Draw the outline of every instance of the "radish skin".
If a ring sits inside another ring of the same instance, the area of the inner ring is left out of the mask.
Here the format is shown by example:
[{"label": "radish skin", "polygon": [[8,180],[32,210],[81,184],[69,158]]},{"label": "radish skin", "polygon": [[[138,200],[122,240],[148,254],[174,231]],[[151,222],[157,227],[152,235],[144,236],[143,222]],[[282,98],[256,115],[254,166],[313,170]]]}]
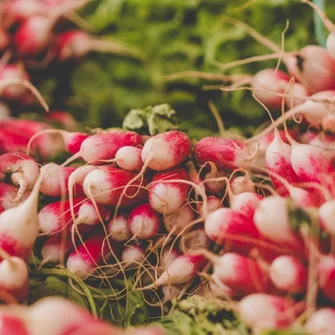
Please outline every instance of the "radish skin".
[{"label": "radish skin", "polygon": [[248,218],[253,218],[254,213],[256,208],[263,197],[255,193],[251,192],[245,192],[237,194],[233,197],[230,204],[230,208],[244,215]]},{"label": "radish skin", "polygon": [[120,214],[115,217],[113,216],[109,221],[107,225],[108,235],[108,237],[117,242],[124,242],[130,239],[132,234],[131,233],[128,227],[128,219],[126,215],[124,214]]},{"label": "radish skin", "polygon": [[152,238],[157,235],[160,229],[161,225],[161,216],[151,208],[150,204],[142,204],[134,209],[130,214],[128,220],[128,225],[129,229],[133,236],[139,239],[147,239]]},{"label": "radish skin", "polygon": [[[5,210],[12,208],[18,205],[20,202],[16,199],[18,190],[14,186],[0,182],[0,203],[1,207]],[[21,198],[21,202],[28,196],[26,195],[25,194],[23,198]]]},{"label": "radish skin", "polygon": [[48,238],[44,244],[43,245],[41,249],[42,262],[45,263],[59,264],[62,259],[62,257],[67,257],[70,252],[73,248],[72,241],[68,239],[65,244],[63,249],[62,251],[63,243],[62,238],[59,236],[55,236]]},{"label": "radish skin", "polygon": [[255,185],[251,178],[250,179],[249,175],[244,175],[246,176],[239,176],[232,179],[230,183],[230,186],[233,194],[237,195],[241,193],[248,192],[256,193],[255,192]]},{"label": "radish skin", "polygon": [[141,170],[143,166],[143,162],[141,158],[142,150],[142,148],[135,147],[131,146],[124,146],[117,151],[115,157],[115,161],[121,169],[127,170],[130,171],[139,171]]},{"label": "radish skin", "polygon": [[[153,209],[162,214],[166,216],[171,214],[175,212],[183,206],[190,190],[190,185],[182,182],[178,183],[176,180],[181,180],[189,181],[189,177],[187,171],[182,168],[178,167],[176,168],[161,172],[157,172],[152,179],[152,181],[149,186],[149,202]],[[168,180],[173,180],[171,182]]]},{"label": "radish skin", "polygon": [[145,252],[141,246],[137,245],[133,245],[129,246],[126,246],[123,250],[121,255],[121,259],[124,264],[124,267],[139,267],[139,264],[143,263],[145,259]]},{"label": "radish skin", "polygon": [[161,171],[171,169],[177,166],[183,162],[190,155],[191,151],[191,142],[189,138],[185,133],[176,130],[172,130],[167,132],[158,134],[148,139],[145,143],[142,152],[142,159],[145,165],[152,169],[156,171]]},{"label": "radish skin", "polygon": [[174,213],[168,216],[165,216],[163,220],[164,226],[167,232],[171,232],[174,235],[178,235],[183,229],[187,227],[187,225],[193,221],[194,217],[194,212],[192,208],[188,205],[184,205],[183,207]]},{"label": "radish skin", "polygon": [[309,318],[306,323],[304,329],[309,333],[315,335],[330,335],[334,334],[334,328],[333,323],[335,316],[335,309],[333,308],[327,307],[329,308],[321,308],[313,313]]}]

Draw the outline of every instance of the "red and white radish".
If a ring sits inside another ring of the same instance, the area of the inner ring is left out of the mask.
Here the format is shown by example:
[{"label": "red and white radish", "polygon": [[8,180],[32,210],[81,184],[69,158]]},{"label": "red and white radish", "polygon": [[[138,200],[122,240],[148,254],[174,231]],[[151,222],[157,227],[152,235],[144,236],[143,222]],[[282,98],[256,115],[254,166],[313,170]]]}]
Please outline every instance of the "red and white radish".
[{"label": "red and white radish", "polygon": [[[179,167],[164,171],[158,172],[153,176],[152,181],[149,186],[149,202],[153,209],[160,213],[164,215],[168,215],[173,213],[182,207],[186,200],[188,196],[190,189],[190,185],[187,183],[183,183],[182,181],[189,181],[188,174],[186,170],[180,167]],[[181,182],[176,181],[181,180]]]},{"label": "red and white radish", "polygon": [[133,236],[139,239],[146,239],[153,238],[159,231],[161,227],[161,215],[153,210],[150,204],[142,204],[134,209],[130,214],[128,218],[128,225],[129,229]]},{"label": "red and white radish", "polygon": [[244,215],[249,218],[253,218],[254,213],[256,208],[258,204],[262,199],[263,197],[258,194],[251,192],[244,192],[233,196],[231,201],[230,204],[230,208]]},{"label": "red and white radish", "polygon": [[334,333],[334,329],[333,322],[335,315],[335,309],[333,308],[327,307],[329,308],[319,308],[321,309],[315,311],[308,319],[304,327],[304,328],[309,334],[318,335],[330,335]]},{"label": "red and white radish", "polygon": [[41,252],[42,260],[43,264],[47,263],[51,263],[56,264],[60,263],[63,258],[68,256],[68,255],[73,248],[72,242],[69,238],[64,244],[61,236],[53,236],[49,238],[45,241],[45,242],[41,248]]},{"label": "red and white radish", "polygon": [[252,180],[248,174],[247,175],[234,177],[230,182],[230,184],[231,190],[233,194],[237,195],[241,193],[247,192],[251,192],[255,193],[255,184]]},{"label": "red and white radish", "polygon": [[142,152],[142,148],[131,146],[124,146],[117,151],[115,155],[115,161],[120,168],[125,170],[132,171],[139,171],[141,170],[143,166],[143,162],[141,156]]},{"label": "red and white radish", "polygon": [[335,257],[332,255],[321,255],[319,261],[318,272],[319,270],[319,285],[322,292],[325,296],[333,302],[335,301]]},{"label": "red and white radish", "polygon": [[292,293],[305,293],[307,286],[307,270],[305,265],[297,258],[293,256],[287,255],[277,257],[271,264],[270,269],[270,277],[273,284],[279,289],[285,292]]},{"label": "red and white radish", "polygon": [[154,170],[159,171],[167,170],[176,167],[180,164],[187,159],[191,152],[191,142],[188,136],[184,133],[180,131],[172,130],[167,132],[158,134],[148,139],[145,143],[142,152],[142,159],[145,165]]},{"label": "red and white radish", "polygon": [[163,221],[166,231],[169,232],[174,235],[177,235],[193,221],[195,215],[194,211],[190,206],[186,204],[178,210],[172,214],[164,217]]},{"label": "red and white radish", "polygon": [[[5,210],[16,206],[20,203],[17,198],[17,194],[18,190],[14,186],[0,182],[0,203],[1,207]],[[25,194],[24,198],[21,198],[21,202],[28,196],[26,195]]]},{"label": "red and white radish", "polygon": [[128,219],[126,215],[124,214],[118,214],[115,218],[114,216],[107,222],[108,237],[117,242],[124,242],[130,239],[131,235],[132,235],[129,229],[128,224]]},{"label": "red and white radish", "polygon": [[126,266],[127,268],[132,267],[138,267],[139,265],[140,264],[144,262],[145,258],[145,252],[143,248],[141,246],[133,244],[133,245],[128,246],[124,247],[121,254],[121,258],[123,265],[124,269]]},{"label": "red and white radish", "polygon": [[218,197],[212,195],[207,197],[207,213],[204,212],[204,207],[203,202],[198,203],[197,205],[197,209],[200,217],[207,217],[208,214],[218,209],[223,207],[223,203],[222,202]]}]

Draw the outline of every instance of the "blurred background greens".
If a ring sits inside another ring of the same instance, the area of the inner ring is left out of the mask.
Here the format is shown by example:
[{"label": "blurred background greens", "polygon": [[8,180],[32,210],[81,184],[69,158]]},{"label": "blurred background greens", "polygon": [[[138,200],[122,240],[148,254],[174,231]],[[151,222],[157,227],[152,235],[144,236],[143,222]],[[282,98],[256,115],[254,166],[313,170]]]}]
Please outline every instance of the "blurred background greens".
[{"label": "blurred background greens", "polygon": [[[221,74],[222,72],[214,61],[224,63],[271,52],[250,37],[245,30],[223,21],[224,16],[234,17],[248,24],[280,45],[282,32],[289,20],[289,27],[285,36],[285,50],[297,50],[307,44],[316,44],[313,20],[313,12],[308,6],[292,0],[94,0],[79,13],[85,20],[85,24],[92,34],[100,35],[137,48],[145,57],[144,61],[113,55],[94,53],[80,62],[62,65],[52,71],[47,80],[42,80],[38,85],[53,107],[58,108],[67,108],[86,125],[92,127],[100,126],[105,127],[120,126],[125,115],[133,108],[142,108],[148,105],[168,103],[176,110],[183,127],[196,137],[217,130],[216,122],[209,110],[208,101],[212,100],[227,126],[238,126],[251,131],[263,121],[267,119],[263,110],[253,99],[250,92],[223,93],[218,90],[203,90],[204,85],[213,84],[220,85],[221,81],[211,81],[194,78],[189,78],[166,82],[164,76],[181,71],[195,70]],[[277,62],[274,60],[260,63],[254,63],[229,70],[224,74],[255,73],[259,70],[270,66],[275,67]],[[326,14],[331,18],[335,18],[335,2],[327,0]]]}]

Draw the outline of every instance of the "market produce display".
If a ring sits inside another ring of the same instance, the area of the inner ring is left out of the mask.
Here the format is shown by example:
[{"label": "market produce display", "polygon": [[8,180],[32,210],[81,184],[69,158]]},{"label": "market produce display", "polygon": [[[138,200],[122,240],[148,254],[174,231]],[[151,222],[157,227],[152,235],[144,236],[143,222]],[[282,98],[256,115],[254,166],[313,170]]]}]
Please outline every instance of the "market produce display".
[{"label": "market produce display", "polygon": [[[39,106],[44,114],[30,119],[11,117],[5,104],[1,109],[0,133],[0,335],[85,335],[244,334],[335,335],[335,262],[334,245],[335,223],[335,133],[334,110],[335,84],[335,26],[320,7],[307,0],[300,1],[323,22],[329,34],[325,46],[307,45],[300,50],[286,51],[284,29],[281,46],[238,19],[226,18],[231,25],[242,28],[253,39],[272,53],[218,64],[223,72],[256,62],[263,68],[254,75],[239,73],[220,74],[220,90],[227,94],[237,91],[247,91],[271,122],[261,125],[251,136],[242,129],[228,128],[212,100],[207,103],[211,113],[207,117],[216,120],[219,133],[194,136],[179,123],[175,109],[165,102],[132,109],[118,126],[85,129],[68,111],[50,110],[43,94],[31,82],[25,68],[65,62],[72,58],[82,58],[92,51],[112,52],[139,62],[145,61],[145,55],[133,46],[104,40],[82,31],[67,28],[67,21],[88,24],[76,13],[93,4],[85,0],[61,1],[14,0],[1,3],[0,47],[4,51],[0,66],[1,99],[6,102]],[[214,74],[202,71],[175,72],[169,80],[182,80],[192,77],[211,82]],[[278,66],[268,67],[266,61],[273,59]]]}]

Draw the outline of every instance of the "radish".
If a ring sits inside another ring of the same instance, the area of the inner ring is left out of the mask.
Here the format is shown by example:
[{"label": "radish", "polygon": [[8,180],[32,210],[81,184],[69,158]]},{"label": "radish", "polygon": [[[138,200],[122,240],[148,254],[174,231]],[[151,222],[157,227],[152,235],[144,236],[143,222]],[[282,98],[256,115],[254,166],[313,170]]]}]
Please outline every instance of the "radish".
[{"label": "radish", "polygon": [[0,155],[0,180],[4,180],[9,174],[12,181],[15,185],[20,187],[17,195],[17,199],[20,199],[26,190],[30,190],[33,188],[34,184],[38,178],[39,174],[39,168],[35,160],[25,154],[12,152],[6,154]]},{"label": "radish", "polygon": [[233,194],[237,195],[241,193],[248,192],[256,193],[255,192],[255,185],[254,183],[248,174],[247,174],[243,176],[238,176],[233,178],[230,183],[230,186]]},{"label": "radish", "polygon": [[[69,177],[76,169],[72,167],[64,167],[54,163],[50,163],[45,165],[44,166],[47,174],[41,185],[41,189],[40,190],[43,194],[54,197],[60,197],[66,195]],[[80,190],[78,187],[78,191]]]},{"label": "radish", "polygon": [[3,258],[2,262],[0,264],[0,289],[6,292],[15,297],[18,301],[23,302],[27,299],[29,290],[28,275],[28,269],[27,265],[23,259],[13,256],[8,255],[6,252],[2,251],[0,253]]},{"label": "radish", "polygon": [[165,271],[171,263],[182,254],[180,252],[179,250],[174,248],[175,249],[172,249],[164,250],[161,255],[160,263],[160,267],[162,267]]},{"label": "radish", "polygon": [[186,234],[182,234],[179,242],[179,246],[180,250],[184,253],[187,253],[193,250],[197,250],[203,248],[209,248],[211,244],[211,241],[204,230],[202,229],[198,229],[190,231]]},{"label": "radish", "polygon": [[306,101],[310,94],[309,93],[308,89],[303,85],[299,83],[295,82],[292,84],[291,82],[291,86],[288,93],[288,96],[285,97],[285,101],[287,108],[292,108],[302,104]]},{"label": "radish", "polygon": [[244,145],[248,145],[253,142],[258,141],[275,128],[285,121],[295,116],[303,116],[305,120],[309,123],[313,125],[318,125],[322,124],[323,117],[329,114],[329,104],[334,103],[335,94],[335,90],[327,90],[329,91],[324,91],[314,94],[307,100],[302,104],[295,107],[290,110],[273,122],[273,123],[256,135],[244,141]]},{"label": "radish", "polygon": [[293,301],[287,298],[261,293],[255,293],[249,295],[242,299],[239,303],[238,309],[240,318],[247,326],[252,327],[256,326],[258,322],[269,321],[280,321],[282,326],[286,325],[287,326],[291,324],[295,319],[298,313],[301,312],[300,306]]},{"label": "radish", "polygon": [[218,196],[222,196],[224,193],[226,184],[226,180],[222,177],[226,177],[226,173],[223,171],[218,171],[214,164],[214,168],[212,167],[210,172],[206,173],[204,177],[204,184],[206,188],[207,193],[213,194]]},{"label": "radish", "polygon": [[199,213],[199,216],[204,218],[207,217],[208,214],[218,209],[223,207],[223,203],[222,202],[218,197],[212,195],[207,197],[207,213],[204,212],[204,207],[203,202],[198,203],[197,205],[197,209]]},{"label": "radish", "polygon": [[335,59],[335,35],[334,33],[330,33],[327,38],[326,44],[326,48],[329,55],[334,59]]},{"label": "radish", "polygon": [[[67,227],[68,231],[73,222],[70,210],[70,204],[69,200],[64,200],[51,203],[42,208],[38,214],[38,218],[40,229],[43,233],[48,234],[55,234],[60,232]],[[84,202],[86,198],[81,197],[74,199],[74,212],[76,216],[80,208]]]},{"label": "radish", "polygon": [[[29,307],[27,313],[27,320],[30,320],[25,324],[29,330],[29,334],[34,335],[41,335],[45,334],[52,335],[76,335],[83,334],[87,335],[91,334],[112,335],[120,335],[118,330],[112,326],[108,325],[109,329],[109,332],[99,333],[99,328],[102,323],[96,319],[86,310],[67,299],[59,297],[46,297],[39,300]],[[85,332],[85,328],[89,329],[89,333]],[[90,327],[94,325],[93,329]]]},{"label": "radish", "polygon": [[56,264],[60,263],[63,257],[67,257],[70,252],[73,248],[72,241],[68,239],[64,245],[62,237],[58,236],[54,236],[49,238],[48,238],[43,245],[41,249],[42,262],[43,264],[48,263]]},{"label": "radish", "polygon": [[62,128],[68,131],[74,131],[78,129],[79,127],[78,123],[70,113],[66,111],[60,110],[51,110],[46,117],[47,122],[55,123],[59,124]]},{"label": "radish", "polygon": [[227,253],[221,256],[215,256],[214,254],[206,253],[210,261],[214,263],[213,272],[221,282],[229,287],[239,296],[244,296],[251,293],[267,291],[270,286],[269,276],[268,272],[261,267],[257,262],[251,259],[235,253]]},{"label": "radish", "polygon": [[50,134],[60,135],[62,138],[64,142],[66,151],[71,152],[69,153],[75,154],[79,151],[82,143],[85,140],[89,137],[87,134],[79,132],[69,132],[64,130],[56,129],[48,129],[44,130],[40,131],[42,132],[37,133],[32,137],[30,139],[27,150],[29,153],[30,147],[35,139],[41,135]]},{"label": "radish", "polygon": [[140,266],[139,265],[143,263],[145,259],[145,252],[143,248],[138,245],[132,244],[134,245],[124,247],[123,251],[122,249],[121,259],[124,264],[124,268],[135,267],[135,268]]},{"label": "radish", "polygon": [[259,233],[252,219],[246,217],[242,214],[230,208],[220,208],[208,215],[205,222],[205,230],[209,238],[220,245],[224,245],[226,250],[237,251],[244,255],[249,253],[251,249],[258,245]]},{"label": "radish", "polygon": [[[1,311],[0,314],[0,332],[1,334],[12,335],[31,335],[26,328],[24,320],[19,317],[12,312],[13,311],[8,311],[8,313],[4,312],[6,311]],[[14,314],[10,316],[9,312]]]},{"label": "radish", "polygon": [[178,234],[192,222],[194,218],[194,212],[192,208],[188,205],[186,204],[178,210],[172,214],[164,217],[163,221],[166,231],[174,235]]},{"label": "radish", "polygon": [[10,119],[11,112],[8,106],[4,103],[0,102],[0,123],[2,120],[6,120]]},{"label": "radish", "polygon": [[176,285],[164,285],[160,287],[164,297],[164,299],[162,302],[163,304],[169,302],[170,302],[174,299],[180,297],[182,294],[183,296],[183,290],[182,286]]},{"label": "radish", "polygon": [[234,196],[233,197],[230,204],[230,208],[244,215],[249,218],[253,218],[254,213],[256,208],[258,204],[262,199],[263,197],[255,193],[251,192],[244,192],[238,194]]},{"label": "radish", "polygon": [[6,2],[3,9],[3,23],[2,23],[4,27],[8,28],[25,20],[33,16],[43,13],[43,6],[40,1],[34,0],[12,0]]},{"label": "radish", "polygon": [[286,248],[295,252],[299,255],[304,255],[304,246],[301,238],[293,229],[290,225],[288,202],[286,199],[279,196],[268,196],[260,201],[255,211],[253,219],[256,226],[260,233],[266,238]]},{"label": "radish", "polygon": [[239,140],[235,140],[212,137],[205,137],[196,143],[193,153],[195,160],[198,165],[203,165],[207,162],[212,162],[216,165],[217,169],[224,169],[245,168],[249,166],[251,160],[254,158],[249,148],[244,145],[244,143]]},{"label": "radish", "polygon": [[58,60],[63,61],[74,58],[81,58],[85,56],[89,53],[93,51],[116,54],[127,56],[132,56],[136,58],[141,58],[141,55],[137,51],[132,49],[128,47],[109,40],[100,40],[89,35],[83,31],[79,30],[70,30],[56,35],[56,39],[54,51]]},{"label": "radish", "polygon": [[332,255],[322,255],[320,256],[319,265],[319,285],[322,292],[325,296],[333,302],[335,301],[335,257]]},{"label": "radish", "polygon": [[66,165],[78,158],[81,158],[85,161],[91,164],[97,164],[103,160],[110,160],[115,158],[115,155],[119,149],[125,146],[137,146],[142,144],[142,139],[140,135],[134,132],[130,131],[115,131],[111,132],[102,133],[91,136],[86,139],[81,143],[80,150],[66,161],[63,165]]},{"label": "radish", "polygon": [[164,171],[158,172],[153,176],[152,181],[149,186],[149,202],[153,209],[162,214],[167,215],[171,214],[175,212],[182,207],[188,197],[188,194],[190,190],[190,186],[188,183],[178,182],[176,180],[181,180],[189,181],[188,174],[186,170],[180,167],[179,167]]},{"label": "radish", "polygon": [[101,260],[106,257],[111,251],[105,243],[104,244],[105,237],[102,233],[98,232],[89,237],[86,241],[72,252],[67,259],[66,266],[69,271],[74,273],[82,278],[87,278],[96,268]]},{"label": "radish", "polygon": [[8,35],[0,26],[0,51],[1,51],[5,50],[8,46],[10,40]]},{"label": "radish", "polygon": [[78,206],[77,216],[74,222],[75,224],[94,225],[101,223],[101,220],[105,221],[109,219],[111,215],[111,210],[108,208],[104,206],[99,205],[95,206],[92,202],[92,201],[89,200],[82,203]]},{"label": "radish", "polygon": [[335,89],[335,81],[334,77],[335,67],[335,60],[328,54],[327,50],[322,47],[314,45],[308,45],[300,50],[298,56],[290,58],[286,63],[290,74],[294,76],[307,88],[310,93],[314,93],[322,91]]},{"label": "radish", "polygon": [[[146,192],[140,185],[140,181],[135,179],[136,175],[131,172],[115,168],[107,165],[108,166],[102,166],[88,173],[83,182],[83,188],[86,196],[92,200],[93,199],[99,204],[116,206],[119,202],[121,206],[134,205],[143,202],[146,198]],[[132,181],[131,185],[127,185]],[[144,185],[147,183],[144,180]]]},{"label": "radish", "polygon": [[151,208],[150,204],[142,204],[134,209],[130,214],[128,220],[128,225],[129,229],[133,236],[139,239],[146,239],[153,238],[159,232],[161,225],[161,216]]},{"label": "radish", "polygon": [[216,274],[212,274],[211,278],[209,282],[209,286],[211,291],[214,296],[221,299],[226,300],[236,295],[232,289],[221,281]]},{"label": "radish", "polygon": [[277,257],[271,264],[270,269],[270,277],[273,284],[279,289],[285,292],[292,293],[305,293],[307,286],[307,270],[304,264],[297,258],[293,256],[287,255]]},{"label": "radish", "polygon": [[[333,163],[335,159],[334,138],[330,136],[325,135],[326,132],[332,131],[335,127],[335,119],[333,115],[329,113],[329,115],[323,118],[323,127],[325,128],[329,127],[328,129],[324,129],[324,133],[320,133],[311,139],[308,143],[310,145],[317,147],[322,150],[322,154],[330,161]],[[325,122],[325,127],[324,125]]]},{"label": "radish", "polygon": [[[0,68],[0,80],[7,79],[14,79],[19,81],[22,80],[29,80],[29,76],[23,68],[23,67],[17,64],[9,64]],[[20,99],[27,90],[26,86],[20,85],[10,85],[10,86],[3,89],[2,89],[1,93],[1,97],[5,99],[11,100],[15,100]]]},{"label": "radish", "polygon": [[159,287],[159,286],[166,285],[184,284],[194,279],[197,273],[205,264],[205,260],[203,256],[194,254],[184,254],[173,260],[171,264],[167,268],[155,282],[151,284],[141,288],[141,290],[146,290]]},{"label": "radish", "polygon": [[143,166],[143,162],[141,158],[142,150],[142,148],[135,147],[131,146],[124,146],[117,151],[115,157],[115,161],[120,168],[125,170],[132,171],[139,171],[141,170]]},{"label": "radish", "polygon": [[16,256],[24,259],[28,259],[38,233],[39,228],[38,215],[38,203],[39,189],[45,174],[44,168],[42,167],[40,175],[36,182],[32,191],[28,197],[21,203],[18,206],[8,209],[0,214],[0,247],[12,256]]},{"label": "radish", "polygon": [[280,70],[273,69],[271,68],[267,68],[255,74],[252,80],[252,88],[257,99],[269,108],[273,108],[277,109],[281,107],[282,102],[282,98],[281,94],[284,94],[289,82],[290,78],[287,74]]},{"label": "radish", "polygon": [[326,202],[319,208],[319,213],[320,223],[323,229],[324,229],[328,232],[333,235],[335,235],[335,224],[334,220],[335,210],[335,200],[331,200]]},{"label": "radish", "polygon": [[164,133],[158,134],[148,139],[145,143],[142,152],[142,159],[145,165],[154,170],[159,171],[171,169],[177,166],[187,159],[191,152],[191,142],[188,136],[184,133],[180,131],[172,130]]},{"label": "radish", "polygon": [[318,335],[329,335],[334,334],[334,328],[333,323],[335,315],[335,309],[333,308],[327,307],[329,308],[321,308],[313,313],[308,319],[304,327],[304,328],[309,334]]},{"label": "radish", "polygon": [[20,201],[17,199],[17,194],[18,190],[14,186],[0,182],[0,204],[1,206],[4,210],[17,206],[19,202],[23,200],[28,196],[24,194],[24,198],[21,198]]},{"label": "radish", "polygon": [[114,216],[108,221],[107,225],[108,233],[108,237],[117,242],[124,242],[130,239],[131,235],[131,233],[128,227],[127,216],[124,214],[118,214],[115,218]]}]

